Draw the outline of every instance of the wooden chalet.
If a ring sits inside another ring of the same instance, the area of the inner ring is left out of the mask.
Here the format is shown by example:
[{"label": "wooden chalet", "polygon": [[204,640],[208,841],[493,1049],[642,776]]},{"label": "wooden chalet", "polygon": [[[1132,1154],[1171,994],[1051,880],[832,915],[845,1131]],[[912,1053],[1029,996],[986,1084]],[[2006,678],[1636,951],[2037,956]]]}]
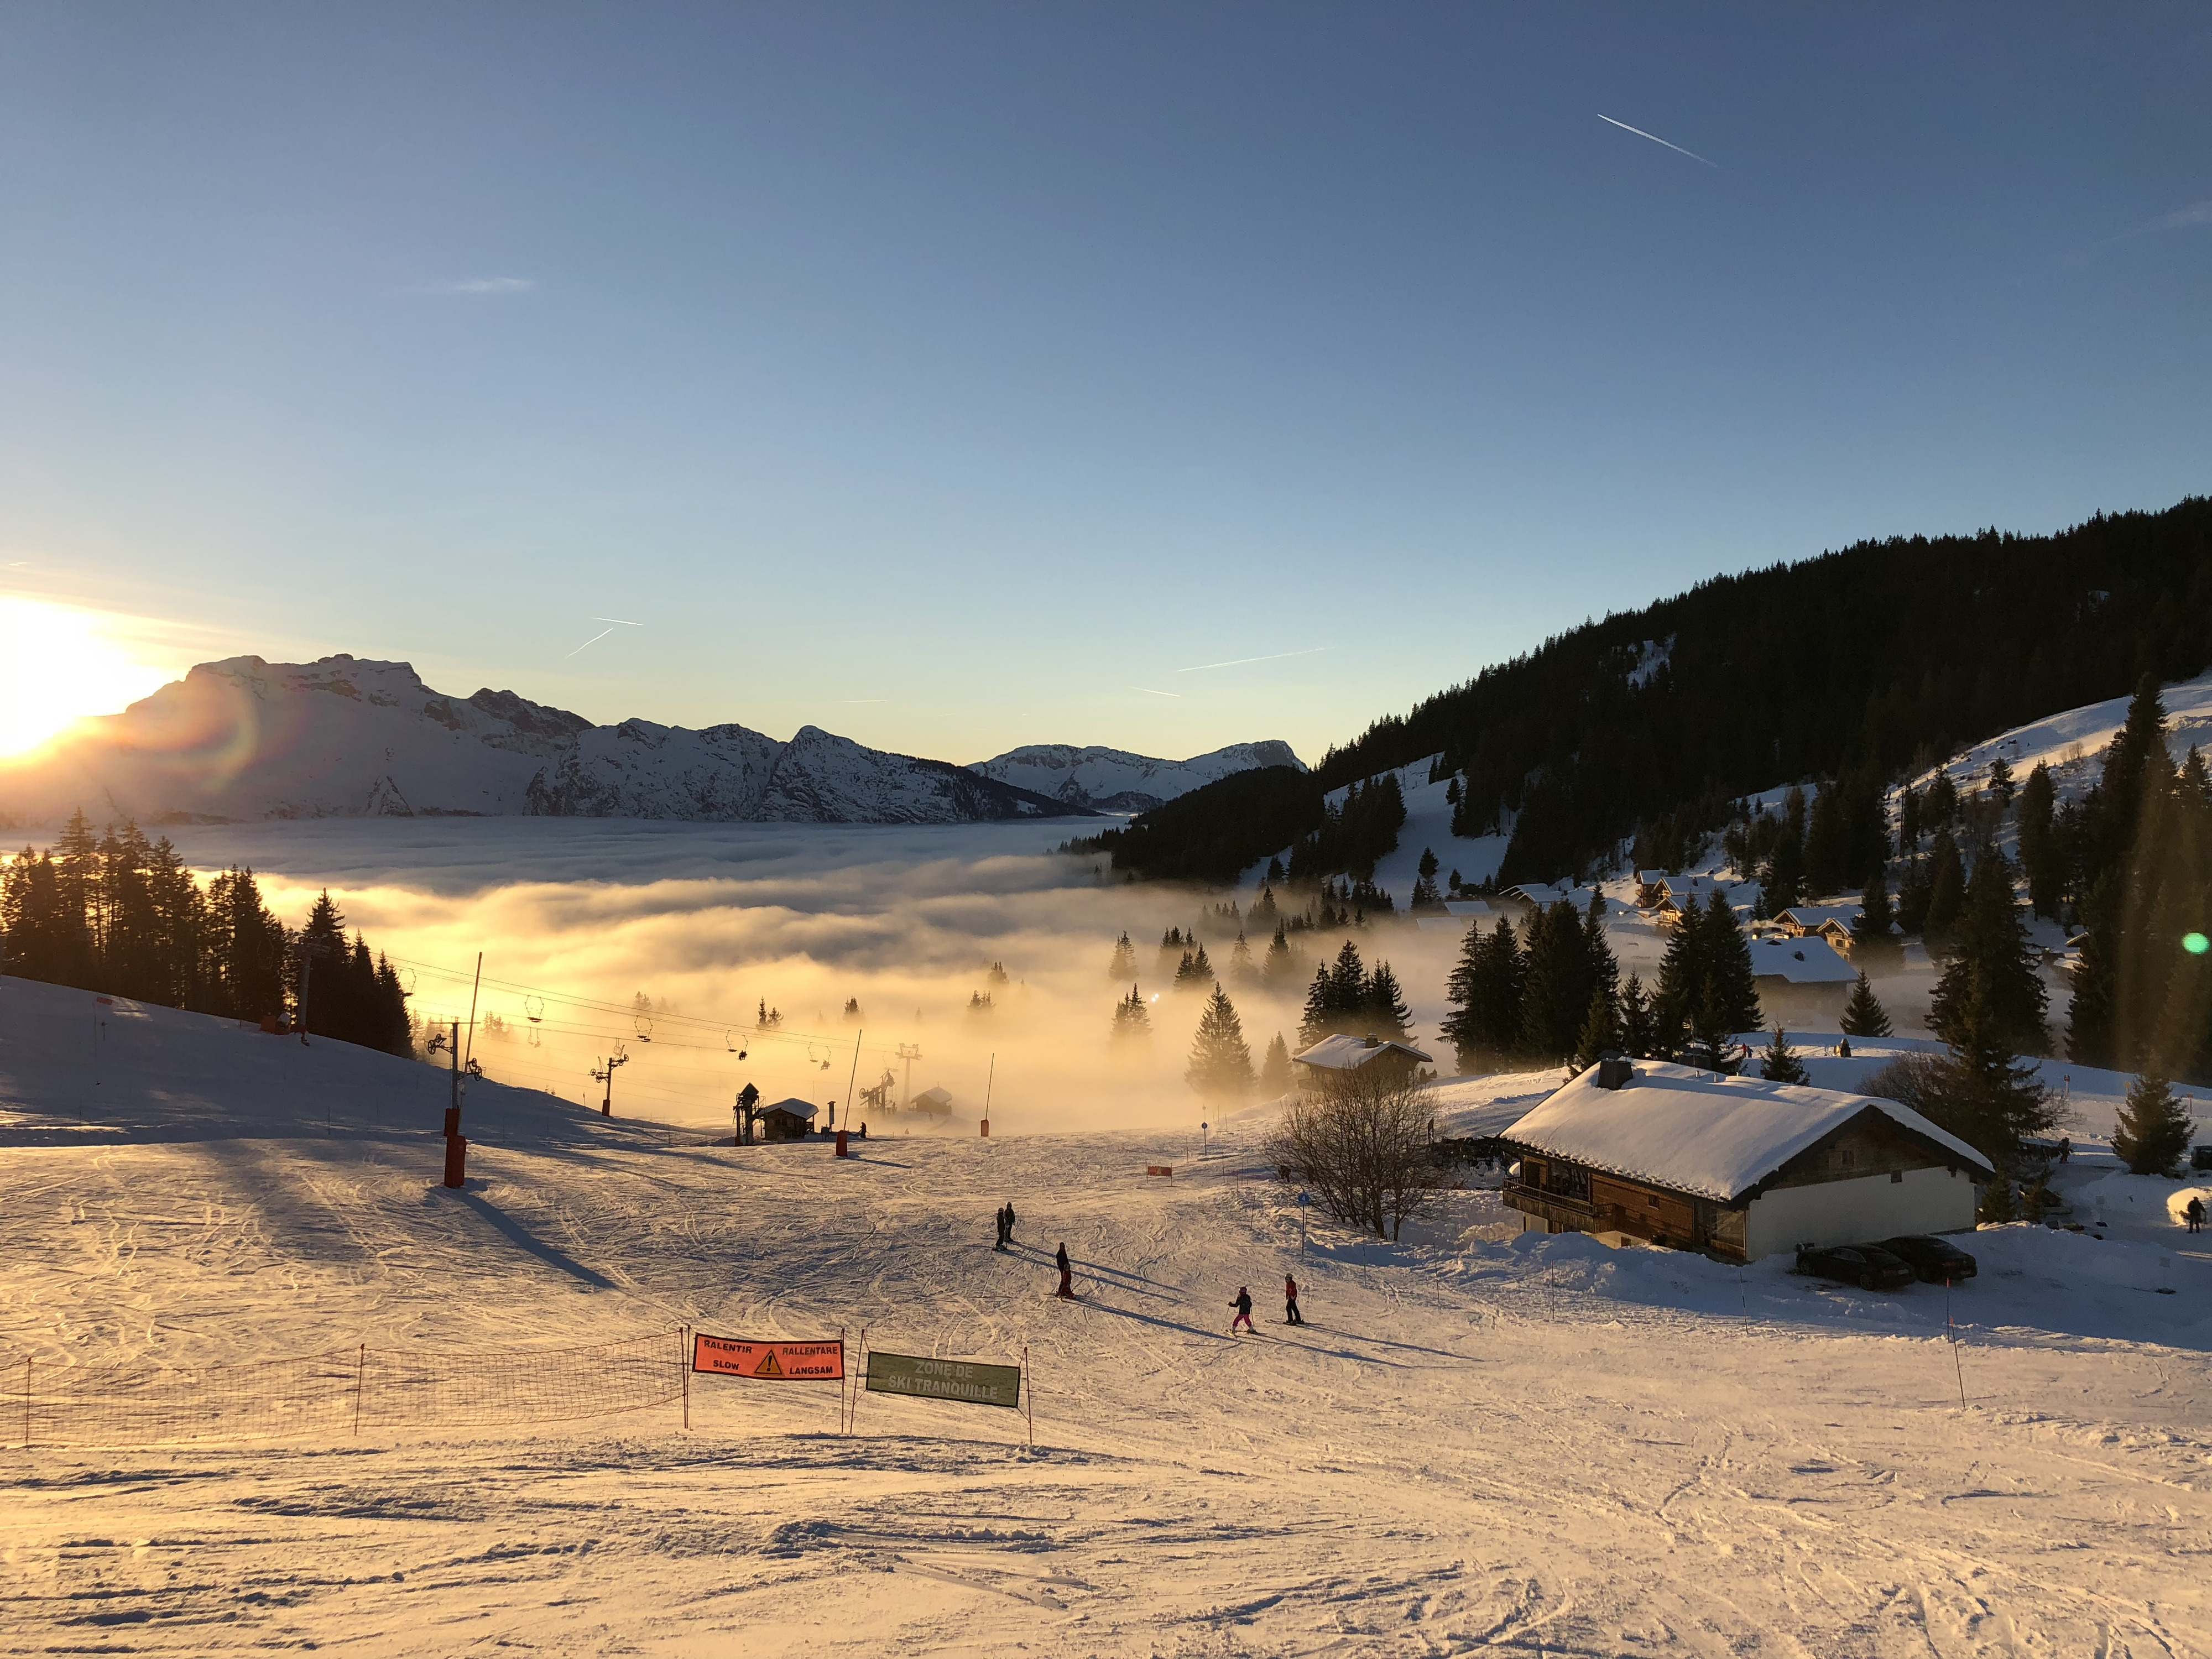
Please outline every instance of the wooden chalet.
[{"label": "wooden chalet", "polygon": [[1412,1078],[1422,1067],[1433,1064],[1431,1056],[1409,1044],[1370,1035],[1360,1036],[1338,1033],[1324,1038],[1291,1058],[1302,1081],[1307,1087],[1323,1087],[1330,1079],[1355,1073],[1387,1076],[1398,1082]]},{"label": "wooden chalet", "polygon": [[1714,1073],[1666,1062],[1605,1060],[1584,1072],[1507,1129],[1501,1138],[1520,1162],[1501,1195],[1522,1218],[1523,1231],[1613,1233],[1740,1262],[1801,1247],[1867,1242],[1899,1235],[1967,1230],[1975,1224],[1978,1184],[1995,1176],[1987,1158],[1917,1113],[1891,1100]]},{"label": "wooden chalet", "polygon": [[811,1132],[813,1121],[820,1109],[813,1103],[796,1097],[791,1097],[757,1109],[755,1121],[761,1137],[769,1141],[802,1139]]},{"label": "wooden chalet", "polygon": [[1860,905],[1837,906],[1794,906],[1778,914],[1773,919],[1786,938],[1816,938],[1829,945],[1838,954],[1848,958],[1852,945],[1852,929],[1863,915]]}]

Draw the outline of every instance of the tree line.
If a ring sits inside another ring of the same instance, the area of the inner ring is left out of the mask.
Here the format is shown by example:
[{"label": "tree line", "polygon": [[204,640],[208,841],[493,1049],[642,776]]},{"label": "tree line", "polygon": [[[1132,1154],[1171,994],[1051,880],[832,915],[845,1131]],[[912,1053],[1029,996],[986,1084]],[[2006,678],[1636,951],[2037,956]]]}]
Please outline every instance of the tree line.
[{"label": "tree line", "polygon": [[228,868],[203,884],[165,837],[152,841],[127,817],[97,832],[80,810],[45,851],[25,847],[0,868],[0,947],[9,975],[198,1012],[306,1028],[311,1033],[401,1054],[414,1053],[413,1025],[398,972],[356,932],[348,939],[345,918],[325,890],[301,927],[289,928],[266,906],[252,868]]}]

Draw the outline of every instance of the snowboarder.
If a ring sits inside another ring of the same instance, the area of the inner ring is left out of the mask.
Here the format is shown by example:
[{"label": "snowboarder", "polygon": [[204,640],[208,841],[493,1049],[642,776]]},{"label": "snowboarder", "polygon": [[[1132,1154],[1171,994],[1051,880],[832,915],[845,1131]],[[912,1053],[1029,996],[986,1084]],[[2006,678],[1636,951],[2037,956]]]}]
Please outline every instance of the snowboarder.
[{"label": "snowboarder", "polygon": [[1238,1294],[1231,1305],[1237,1310],[1232,1322],[1231,1331],[1232,1337],[1238,1325],[1242,1324],[1247,1331],[1254,1330],[1250,1318],[1252,1302],[1248,1287],[1241,1286]]},{"label": "snowboarder", "polygon": [[1287,1273],[1285,1280],[1285,1292],[1286,1305],[1285,1324],[1302,1326],[1306,1322],[1303,1320],[1298,1306],[1298,1291],[1295,1278]]},{"label": "snowboarder", "polygon": [[1060,1277],[1056,1296],[1064,1299],[1073,1299],[1074,1294],[1072,1288],[1072,1270],[1069,1258],[1063,1242],[1058,1246],[1055,1259]]},{"label": "snowboarder", "polygon": [[2200,1195],[2191,1194],[2185,1211],[2188,1232],[2196,1233],[2201,1231],[2205,1215],[2205,1206]]}]

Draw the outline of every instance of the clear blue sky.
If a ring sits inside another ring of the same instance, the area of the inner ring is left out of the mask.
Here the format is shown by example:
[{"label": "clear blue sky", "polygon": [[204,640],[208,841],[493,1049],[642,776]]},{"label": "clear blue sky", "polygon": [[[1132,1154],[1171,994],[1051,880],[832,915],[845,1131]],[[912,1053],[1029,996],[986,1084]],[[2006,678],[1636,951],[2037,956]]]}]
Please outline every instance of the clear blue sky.
[{"label": "clear blue sky", "polygon": [[[1730,570],[1891,532],[2053,528],[2100,509],[2161,506],[2212,484],[2212,10],[2201,6],[1740,8],[1207,5],[16,5],[0,22],[0,583],[173,623],[173,651],[405,657],[444,690],[503,685],[597,718],[826,726],[881,745],[968,761],[1022,741],[1105,742],[1178,756],[1243,738],[1286,737],[1307,754],[1564,627]],[[601,615],[638,621],[573,657]]]}]

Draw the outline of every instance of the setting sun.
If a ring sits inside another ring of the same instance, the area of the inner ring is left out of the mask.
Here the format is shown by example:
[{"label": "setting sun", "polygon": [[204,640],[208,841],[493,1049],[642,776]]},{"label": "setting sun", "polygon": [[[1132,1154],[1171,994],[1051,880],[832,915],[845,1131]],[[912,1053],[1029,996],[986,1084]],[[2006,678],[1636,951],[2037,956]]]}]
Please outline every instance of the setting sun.
[{"label": "setting sun", "polygon": [[116,712],[157,688],[169,677],[161,668],[142,660],[111,636],[110,619],[95,613],[37,600],[0,597],[0,756],[16,756],[46,743],[82,717]]}]

